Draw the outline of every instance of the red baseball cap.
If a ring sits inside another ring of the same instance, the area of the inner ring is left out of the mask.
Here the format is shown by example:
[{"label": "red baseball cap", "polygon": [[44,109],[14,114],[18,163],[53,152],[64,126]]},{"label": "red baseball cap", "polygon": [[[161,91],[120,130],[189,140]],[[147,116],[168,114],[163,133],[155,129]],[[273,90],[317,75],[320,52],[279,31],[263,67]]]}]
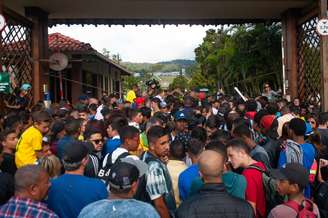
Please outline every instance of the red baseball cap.
[{"label": "red baseball cap", "polygon": [[262,117],[260,123],[261,127],[265,129],[267,132],[271,127],[271,126],[276,117],[273,115],[266,115]]}]

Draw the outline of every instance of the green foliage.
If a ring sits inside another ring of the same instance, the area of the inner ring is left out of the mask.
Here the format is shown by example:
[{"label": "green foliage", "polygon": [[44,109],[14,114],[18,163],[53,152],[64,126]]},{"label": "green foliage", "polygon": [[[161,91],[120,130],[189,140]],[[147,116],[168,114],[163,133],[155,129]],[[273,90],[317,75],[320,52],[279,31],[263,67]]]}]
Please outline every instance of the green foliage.
[{"label": "green foliage", "polygon": [[124,90],[126,91],[131,89],[133,85],[139,84],[140,81],[139,78],[132,76],[124,76],[123,79],[123,84],[122,82],[123,87],[123,91]]},{"label": "green foliage", "polygon": [[170,85],[169,84],[169,89],[173,90],[177,88],[180,88],[182,90],[188,89],[188,82],[189,82],[185,76],[177,76],[177,78],[176,76]]},{"label": "green foliage", "polygon": [[195,49],[197,65],[193,70],[191,85],[196,86],[207,87],[213,91],[219,88],[223,88],[226,93],[232,93],[235,85],[241,90],[252,96],[259,94],[263,83],[268,81],[276,88],[281,86],[281,29],[280,24],[273,24],[269,25],[259,24],[247,24],[249,25],[234,26],[228,29],[208,30],[204,39],[201,45]]}]

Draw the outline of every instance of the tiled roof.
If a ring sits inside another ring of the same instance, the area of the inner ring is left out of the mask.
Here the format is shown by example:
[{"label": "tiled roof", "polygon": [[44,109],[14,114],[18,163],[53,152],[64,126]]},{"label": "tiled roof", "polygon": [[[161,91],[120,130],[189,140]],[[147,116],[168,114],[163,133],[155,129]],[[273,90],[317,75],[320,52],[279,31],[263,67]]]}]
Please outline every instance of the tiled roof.
[{"label": "tiled roof", "polygon": [[66,52],[64,51],[73,52],[78,52],[95,51],[89,43],[80,42],[80,41],[67,36],[63,35],[59,33],[52,33],[54,34],[49,34],[48,39],[49,46],[49,50],[54,52],[58,51],[59,52]]}]

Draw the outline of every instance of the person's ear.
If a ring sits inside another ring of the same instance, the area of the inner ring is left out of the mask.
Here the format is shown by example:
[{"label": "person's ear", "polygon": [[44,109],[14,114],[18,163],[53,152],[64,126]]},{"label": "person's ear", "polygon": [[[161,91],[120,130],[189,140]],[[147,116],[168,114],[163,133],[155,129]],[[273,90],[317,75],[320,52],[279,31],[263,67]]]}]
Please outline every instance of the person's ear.
[{"label": "person's ear", "polygon": [[29,192],[32,196],[36,196],[38,193],[38,185],[37,184],[33,184],[29,186]]},{"label": "person's ear", "polygon": [[298,193],[300,189],[299,190],[299,185],[295,184],[289,184],[289,192],[294,193]]},{"label": "person's ear", "polygon": [[139,182],[138,184],[138,181],[136,181],[132,183],[131,187],[131,191],[133,195],[136,193],[138,186]]},{"label": "person's ear", "polygon": [[88,158],[89,160],[88,155],[84,158],[83,158],[81,162],[83,166],[86,166],[88,162]]}]

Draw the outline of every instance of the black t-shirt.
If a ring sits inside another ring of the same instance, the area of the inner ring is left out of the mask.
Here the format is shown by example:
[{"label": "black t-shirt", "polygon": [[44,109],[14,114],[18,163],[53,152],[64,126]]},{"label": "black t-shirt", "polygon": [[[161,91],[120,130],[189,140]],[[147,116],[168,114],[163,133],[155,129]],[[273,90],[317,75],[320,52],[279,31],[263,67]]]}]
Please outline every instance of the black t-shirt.
[{"label": "black t-shirt", "polygon": [[2,172],[8,173],[12,175],[13,177],[17,169],[15,162],[15,158],[14,154],[4,153],[3,156],[3,162],[1,164],[0,168]]},{"label": "black t-shirt", "polygon": [[14,180],[13,176],[7,173],[0,172],[0,205],[2,205],[6,203],[14,194]]}]

